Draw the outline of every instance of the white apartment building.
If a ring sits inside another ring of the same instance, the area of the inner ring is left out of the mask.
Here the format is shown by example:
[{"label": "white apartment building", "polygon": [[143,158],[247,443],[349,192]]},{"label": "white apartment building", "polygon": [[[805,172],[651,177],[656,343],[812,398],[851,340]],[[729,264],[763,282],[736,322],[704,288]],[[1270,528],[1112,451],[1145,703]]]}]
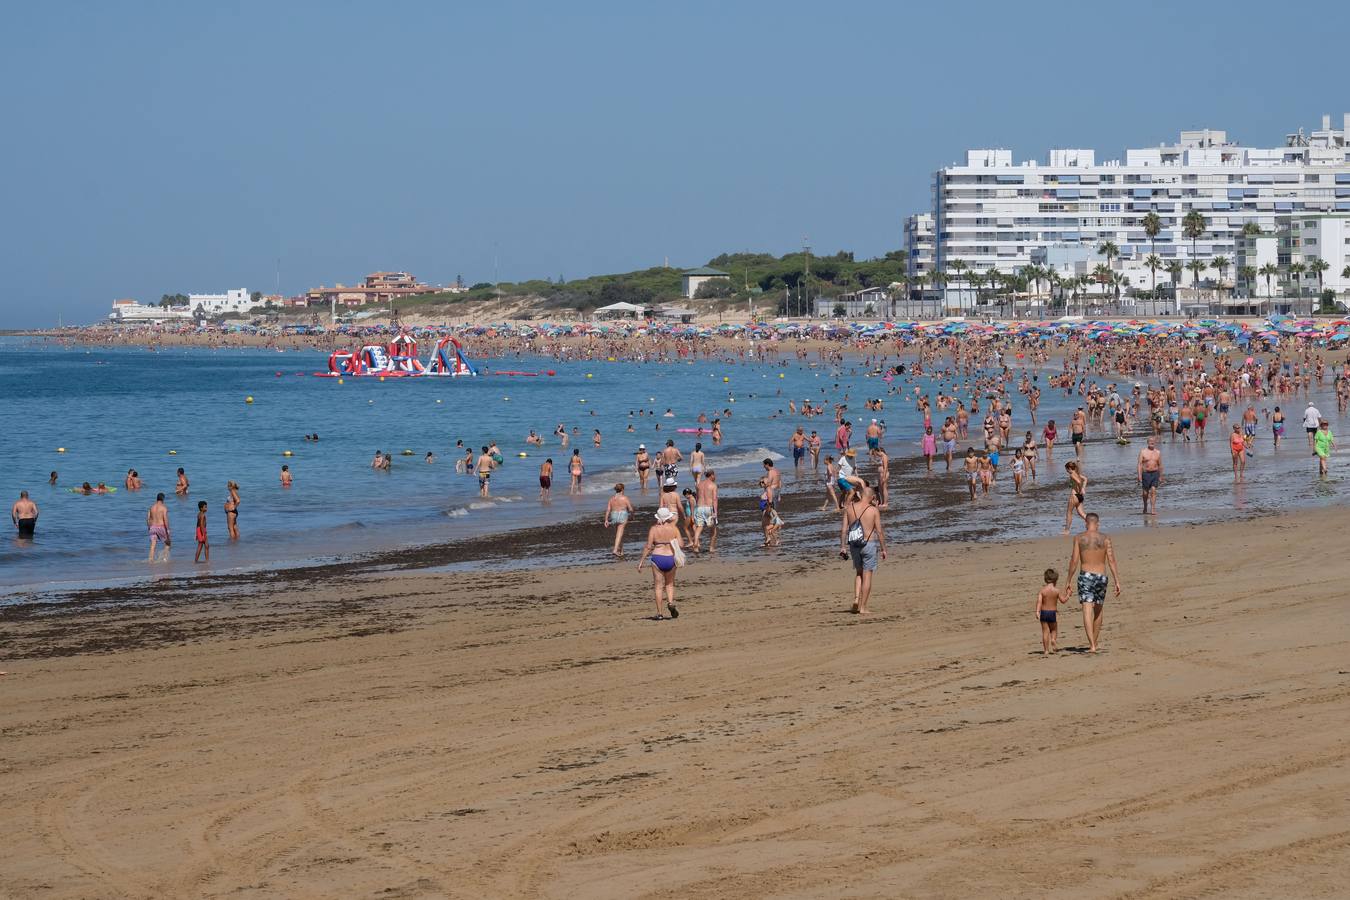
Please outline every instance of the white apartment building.
[{"label": "white apartment building", "polygon": [[255,306],[249,290],[242,288],[229,290],[222,294],[189,294],[189,308],[195,313],[199,308],[208,316],[218,315],[226,313],[239,313],[246,312]]},{"label": "white apartment building", "polygon": [[[1301,262],[1307,267],[1313,260],[1321,260],[1328,265],[1321,277],[1322,288],[1335,291],[1338,296],[1350,293],[1350,277],[1346,274],[1350,267],[1350,213],[1291,216],[1281,222],[1278,252],[1282,264]],[[1312,295],[1317,291],[1318,276],[1309,269],[1303,275],[1301,281],[1304,293]],[[1296,281],[1294,289],[1299,289]]]},{"label": "white apartment building", "polygon": [[936,250],[934,219],[932,213],[921,213],[907,216],[904,225],[904,248],[907,254],[907,274],[910,280],[910,291],[915,292],[927,287],[927,275],[933,270]]},{"label": "white apartment building", "polygon": [[[1332,129],[1329,115],[1323,117],[1321,128],[1306,135],[1301,131],[1287,136],[1283,147],[1251,149],[1229,141],[1223,130],[1183,131],[1177,143],[1125,151],[1125,160],[1096,161],[1093,149],[1052,149],[1045,164],[1030,161],[1014,164],[1010,150],[986,149],[967,151],[965,163],[940,169],[933,180],[934,265],[949,275],[952,261],[959,260],[974,270],[1016,271],[1032,261],[1032,251],[1052,245],[1097,245],[1110,240],[1120,249],[1115,268],[1137,269],[1142,258],[1155,251],[1165,262],[1195,258],[1208,262],[1219,255],[1234,261],[1243,226],[1251,222],[1274,234],[1282,217],[1350,212],[1350,114],[1345,115],[1342,129]],[[1206,233],[1193,243],[1183,236],[1182,219],[1196,209],[1208,220]],[[1143,231],[1143,219],[1150,211],[1160,217],[1163,228],[1152,243]],[[971,292],[949,285],[948,303]],[[1231,268],[1225,283],[1234,281]]]}]

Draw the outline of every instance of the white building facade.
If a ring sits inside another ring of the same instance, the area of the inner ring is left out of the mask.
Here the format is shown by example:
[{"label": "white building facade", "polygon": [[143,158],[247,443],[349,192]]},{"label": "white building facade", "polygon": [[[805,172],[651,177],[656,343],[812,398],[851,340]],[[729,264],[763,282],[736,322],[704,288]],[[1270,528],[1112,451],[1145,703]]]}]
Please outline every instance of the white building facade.
[{"label": "white building facade", "polygon": [[906,261],[911,293],[928,287],[928,275],[934,268],[936,248],[934,218],[931,213],[919,213],[907,217],[904,226],[904,248],[907,254]]},{"label": "white building facade", "polygon": [[[1010,150],[968,150],[964,164],[939,169],[933,180],[934,266],[949,276],[957,259],[972,270],[1014,272],[1031,263],[1033,251],[1052,245],[1098,245],[1110,241],[1120,249],[1114,268],[1138,269],[1141,259],[1154,252],[1165,262],[1235,258],[1243,227],[1251,222],[1274,234],[1282,217],[1350,212],[1350,114],[1345,115],[1342,129],[1332,129],[1329,115],[1316,132],[1289,134],[1282,148],[1250,148],[1231,143],[1223,131],[1185,131],[1175,144],[1126,151],[1124,160],[1096,161],[1093,149],[1052,149],[1045,164],[1030,162],[1014,163]],[[1193,242],[1183,235],[1182,219],[1194,209],[1206,217],[1206,232]],[[1161,218],[1161,231],[1152,242],[1144,231],[1144,218],[1151,212]],[[970,293],[948,289],[949,297]],[[1224,282],[1234,281],[1232,268]]]},{"label": "white building facade", "polygon": [[108,318],[111,322],[121,324],[154,324],[170,321],[191,321],[192,312],[186,307],[164,307],[141,304],[133,299],[120,299],[113,302]]},{"label": "white building facade", "polygon": [[246,288],[228,290],[222,294],[189,294],[189,307],[194,313],[200,309],[205,315],[212,316],[227,313],[242,313],[251,310],[255,305],[250,293]]},{"label": "white building facade", "polygon": [[1292,216],[1283,220],[1279,234],[1279,257],[1284,264],[1303,263],[1306,268],[1300,279],[1292,284],[1296,292],[1301,284],[1303,294],[1314,294],[1318,289],[1319,277],[1310,267],[1317,259],[1327,264],[1321,275],[1321,289],[1334,291],[1338,297],[1350,294],[1350,212],[1335,214]]}]

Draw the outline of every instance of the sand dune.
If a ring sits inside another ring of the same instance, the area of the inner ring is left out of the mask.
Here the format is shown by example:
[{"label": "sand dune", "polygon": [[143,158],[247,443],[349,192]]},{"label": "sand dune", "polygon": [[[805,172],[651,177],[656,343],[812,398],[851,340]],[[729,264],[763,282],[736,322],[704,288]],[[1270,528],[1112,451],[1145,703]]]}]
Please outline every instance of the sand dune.
[{"label": "sand dune", "polygon": [[[252,594],[186,597],[135,608],[5,617],[0,796],[8,826],[0,889],[5,897],[1330,897],[1350,894],[1350,624],[1341,510],[1215,526],[1139,531],[1117,538],[1126,595],[1108,604],[1103,653],[1042,658],[1029,602],[1045,566],[1065,566],[1068,540],[900,549],[883,568],[868,620],[844,613],[849,575],[824,543],[808,558],[693,563],[683,574],[685,615],[675,622],[649,622],[649,580],[624,563],[546,573],[394,576]],[[1071,606],[1063,645],[1082,645]]]}]

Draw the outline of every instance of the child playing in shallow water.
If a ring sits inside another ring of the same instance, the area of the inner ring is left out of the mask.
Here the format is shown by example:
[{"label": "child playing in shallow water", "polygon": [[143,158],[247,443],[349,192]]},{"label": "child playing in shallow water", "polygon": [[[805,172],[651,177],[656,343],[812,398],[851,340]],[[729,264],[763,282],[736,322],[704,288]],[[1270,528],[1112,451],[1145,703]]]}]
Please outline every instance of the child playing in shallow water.
[{"label": "child playing in shallow water", "polygon": [[197,545],[193,563],[202,562],[204,554],[205,561],[209,563],[209,546],[207,528],[207,501],[199,501],[195,533]]},{"label": "child playing in shallow water", "polygon": [[1044,655],[1048,655],[1053,652],[1057,652],[1057,605],[1065,599],[1057,585],[1059,575],[1055,569],[1047,569],[1044,573],[1044,586],[1038,593],[1033,603],[1033,608],[1041,627],[1041,635]]}]

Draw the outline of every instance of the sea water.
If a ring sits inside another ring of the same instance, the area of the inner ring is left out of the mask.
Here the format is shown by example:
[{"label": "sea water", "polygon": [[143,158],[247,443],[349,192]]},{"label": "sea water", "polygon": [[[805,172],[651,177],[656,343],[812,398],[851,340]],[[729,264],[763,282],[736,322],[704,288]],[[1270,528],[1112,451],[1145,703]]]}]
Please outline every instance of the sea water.
[{"label": "sea water", "polygon": [[[207,500],[213,572],[428,544],[550,523],[597,529],[596,547],[609,545],[599,526],[614,481],[624,481],[643,521],[657,500],[637,491],[632,458],[640,442],[654,455],[672,438],[686,457],[700,440],[722,487],[723,502],[754,505],[763,458],[776,459],[788,490],[823,499],[823,473],[795,477],[786,442],[797,424],[821,433],[824,454],[832,450],[833,415],[804,419],[788,413],[788,399],[834,404],[847,393],[856,446],[873,415],[885,421],[893,472],[887,526],[892,540],[1009,539],[1054,533],[1061,529],[1067,488],[1061,464],[1073,456],[1067,421],[1080,398],[1044,386],[1039,421],[1055,418],[1061,435],[1052,466],[1041,457],[1038,483],[1014,498],[1009,465],[1003,465],[996,493],[970,504],[958,457],[949,475],[940,457],[929,477],[920,458],[921,418],[912,401],[886,395],[888,386],[935,395],[945,386],[925,378],[887,382],[855,364],[837,367],[800,362],[787,351],[782,362],[744,363],[704,360],[652,364],[519,358],[478,362],[484,371],[556,372],[532,377],[487,374],[477,378],[315,378],[328,357],[319,351],[191,348],[150,349],[71,346],[30,338],[0,338],[0,423],[8,445],[0,479],[0,497],[10,503],[25,488],[42,509],[36,541],[0,540],[0,593],[192,572],[197,501]],[[1161,440],[1168,477],[1160,496],[1161,522],[1205,521],[1342,500],[1343,482],[1318,483],[1300,423],[1303,401],[1287,398],[1287,437],[1278,455],[1270,450],[1270,428],[1263,418],[1245,486],[1233,486],[1225,429],[1214,415],[1206,445]],[[1102,512],[1109,528],[1141,525],[1133,464],[1145,436],[1136,431],[1131,446],[1093,439],[1086,450],[1090,508]],[[166,493],[175,538],[171,563],[148,566],[145,515],[157,492]],[[484,444],[497,441],[505,461],[492,475],[490,499],[479,498],[476,477],[455,472],[459,439],[477,455]],[[829,526],[793,533],[791,520],[784,545],[813,553],[835,537]],[[229,479],[240,483],[239,542],[228,541],[222,507]],[[722,418],[724,444],[674,429],[696,427],[699,413]],[[568,458],[579,448],[587,472],[581,495],[569,495]],[[538,501],[538,465],[550,456],[555,464],[551,503]],[[1336,431],[1343,424],[1328,389],[1313,394]],[[1016,394],[1014,444],[1030,426],[1024,401]],[[86,496],[70,492],[86,481],[118,488],[115,494]],[[979,443],[986,399],[959,450]],[[392,472],[376,472],[369,464],[376,451],[393,454]],[[128,469],[137,469],[145,488],[131,493],[122,486]],[[192,482],[187,498],[173,494],[179,466]],[[576,432],[565,450],[552,432],[560,424]],[[865,398],[884,398],[884,412],[863,411]],[[524,443],[531,428],[546,438],[543,448]],[[278,474],[288,464],[295,484],[283,489]],[[860,453],[864,476],[873,470]]]}]

